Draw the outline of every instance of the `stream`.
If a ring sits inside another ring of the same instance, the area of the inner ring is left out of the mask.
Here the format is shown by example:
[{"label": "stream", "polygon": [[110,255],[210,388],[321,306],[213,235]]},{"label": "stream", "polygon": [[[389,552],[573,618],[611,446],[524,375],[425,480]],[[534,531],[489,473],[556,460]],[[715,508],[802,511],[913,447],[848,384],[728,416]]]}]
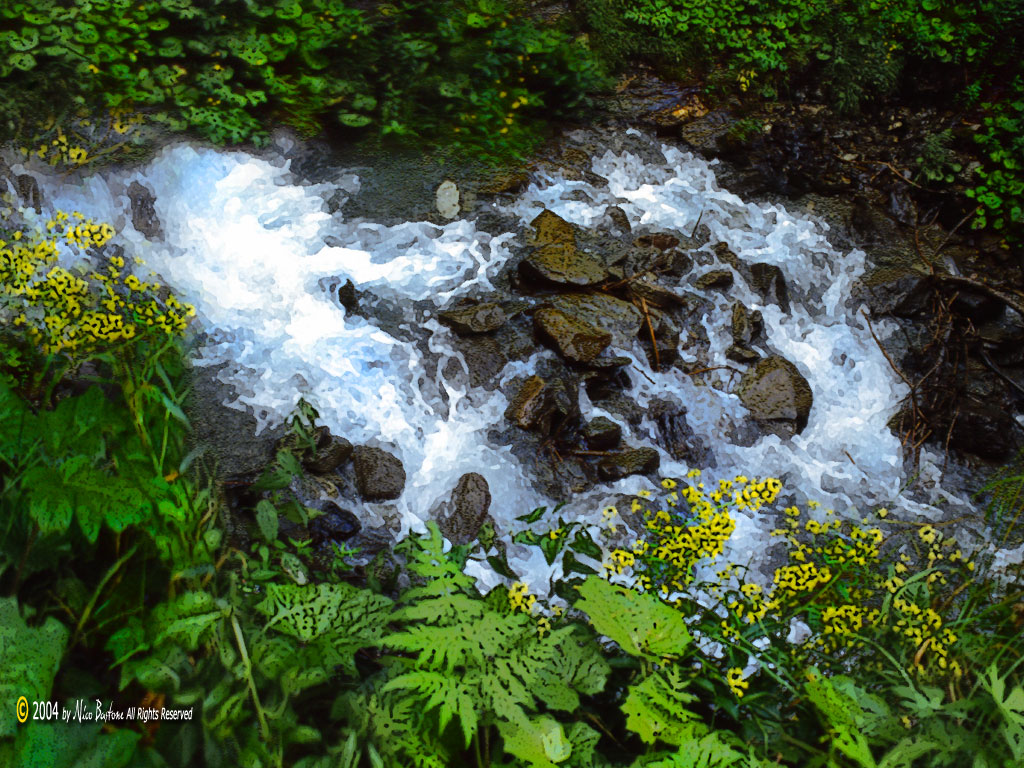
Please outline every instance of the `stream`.
[{"label": "stream", "polygon": [[[544,345],[506,363],[493,387],[470,386],[466,356],[437,314],[464,296],[484,297],[500,290],[525,249],[530,224],[544,207],[584,230],[610,230],[612,205],[624,212],[634,236],[665,232],[686,239],[699,225],[707,230],[688,271],[661,283],[682,292],[716,264],[715,245],[724,243],[740,260],[778,266],[788,289],[788,309],[764,300],[735,268],[731,288],[703,291],[702,348],[686,345],[695,325],[682,334],[679,364],[655,368],[638,339],[615,339],[606,354],[629,358],[622,394],[640,408],[641,418],[631,421],[580,386],[579,408],[584,421],[603,416],[622,425],[628,446],[654,448],[660,454],[659,476],[682,478],[693,468],[660,445],[650,407],[655,400],[685,406],[687,423],[714,459],[701,478],[707,485],[739,475],[779,477],[784,483],[783,499],[803,504],[810,498],[840,515],[860,519],[883,505],[907,519],[936,520],[950,508],[973,510],[962,490],[941,486],[943,456],[924,451],[912,494],[899,440],[887,426],[908,390],[875,342],[895,330],[888,320],[866,320],[866,308],[850,297],[865,268],[864,252],[839,250],[830,243],[827,224],[780,205],[743,201],[716,182],[716,164],[630,129],[627,143],[643,153],[612,142],[592,155],[588,176],[538,171],[521,192],[479,200],[465,218],[392,224],[344,216],[345,202],[360,195],[359,171],[340,172],[332,181],[311,183],[291,172],[291,140],[261,154],[169,144],[146,166],[65,180],[37,174],[46,204],[114,224],[126,253],[141,258],[140,277],[150,269],[197,309],[200,337],[194,365],[211,368],[236,393],[222,404],[252,411],[261,430],[281,424],[302,398],[314,405],[323,424],[354,443],[384,447],[400,459],[408,476],[403,494],[392,503],[369,503],[341,496],[338,503],[356,511],[364,525],[397,519],[403,531],[421,529],[467,471],[487,479],[497,530],[506,537],[523,526],[514,518],[568,499],[548,498],[508,443],[506,413],[513,385],[559,355]],[[732,311],[737,300],[763,316],[764,335],[750,345],[760,355],[780,355],[795,365],[814,395],[804,430],[791,437],[743,432],[746,411],[735,391],[737,364],[727,359]],[[633,476],[595,486],[571,498],[558,515],[600,529],[602,508],[625,494],[656,487],[652,478]],[[768,533],[777,526],[775,513],[737,514],[737,528],[723,557],[737,563],[766,567]],[[508,543],[508,563],[541,595],[552,572],[537,548]],[[127,188],[135,181],[151,191],[161,232],[145,234],[134,227]],[[370,309],[358,314],[345,309],[335,289],[350,281]],[[485,586],[502,580],[484,565],[473,563],[474,573]],[[691,376],[684,366],[699,363],[708,372]]]}]

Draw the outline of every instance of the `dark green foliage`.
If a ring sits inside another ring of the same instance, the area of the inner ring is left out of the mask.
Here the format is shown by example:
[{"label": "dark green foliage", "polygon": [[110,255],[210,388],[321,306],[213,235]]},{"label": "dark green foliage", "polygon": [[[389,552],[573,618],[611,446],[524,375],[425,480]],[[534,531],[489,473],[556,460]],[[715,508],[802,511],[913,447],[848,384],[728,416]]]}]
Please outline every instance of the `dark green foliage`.
[{"label": "dark green foliage", "polygon": [[192,129],[216,143],[266,142],[272,124],[282,122],[309,136],[331,125],[351,130],[374,125],[380,133],[452,141],[492,154],[522,149],[534,140],[532,122],[573,110],[602,79],[586,47],[564,31],[529,20],[501,0],[448,0],[440,4],[415,0],[366,7],[339,0],[222,0],[216,3],[92,0],[59,5],[47,0],[6,4],[0,19],[0,76],[5,94],[24,104],[23,94],[39,78],[69,85],[61,104],[145,110],[149,118],[174,130]]}]

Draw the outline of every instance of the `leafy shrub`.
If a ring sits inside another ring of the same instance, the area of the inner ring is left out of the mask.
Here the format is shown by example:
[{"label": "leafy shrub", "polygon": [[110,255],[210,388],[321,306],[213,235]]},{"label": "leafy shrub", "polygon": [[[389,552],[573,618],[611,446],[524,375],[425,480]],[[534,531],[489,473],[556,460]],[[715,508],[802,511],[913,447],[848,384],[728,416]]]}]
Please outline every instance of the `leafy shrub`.
[{"label": "leafy shrub", "polygon": [[340,0],[277,0],[271,3],[229,0],[210,7],[187,0],[136,3],[125,0],[79,0],[59,8],[47,0],[6,5],[0,25],[0,78],[10,78],[12,96],[18,96],[17,83],[27,87],[39,73],[69,81],[74,104],[145,110],[149,118],[174,130],[190,128],[217,143],[266,142],[271,122],[283,122],[306,134],[317,133],[325,124],[353,128],[375,125],[383,134],[452,138],[474,148],[521,148],[529,130],[523,123],[574,108],[588,90],[601,83],[597,67],[585,46],[557,28],[539,26],[510,10],[502,0],[448,0],[440,5],[413,0],[363,10]]}]

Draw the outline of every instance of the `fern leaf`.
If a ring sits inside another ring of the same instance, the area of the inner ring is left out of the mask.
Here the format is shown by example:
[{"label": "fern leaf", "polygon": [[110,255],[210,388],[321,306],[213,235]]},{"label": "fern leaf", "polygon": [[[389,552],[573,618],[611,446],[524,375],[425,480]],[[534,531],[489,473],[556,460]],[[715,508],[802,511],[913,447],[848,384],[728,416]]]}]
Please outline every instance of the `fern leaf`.
[{"label": "fern leaf", "polygon": [[444,669],[450,672],[457,667],[464,666],[473,655],[474,647],[473,639],[466,636],[466,629],[464,625],[457,625],[450,627],[439,627],[419,625],[413,625],[405,630],[389,635],[385,643],[387,647],[393,650],[419,654],[416,661],[417,666],[431,671]]},{"label": "fern leaf", "polygon": [[691,644],[691,636],[682,615],[675,609],[649,593],[639,593],[625,587],[613,585],[601,578],[591,576],[579,588],[582,598],[575,606],[588,614],[595,629],[615,642],[630,655],[656,660],[681,656]]},{"label": "fern leaf", "polygon": [[675,745],[682,745],[697,739],[709,730],[686,706],[697,698],[686,692],[687,681],[676,667],[670,667],[647,676],[640,684],[630,687],[626,702],[622,705],[622,710],[627,716],[627,728],[638,734],[645,743],[652,744],[658,740]]},{"label": "fern leaf", "polygon": [[857,724],[864,719],[864,713],[854,696],[840,690],[826,677],[819,675],[814,675],[805,685],[808,698],[820,713],[826,727],[832,729],[832,743],[838,750],[864,768],[878,768],[867,741]]},{"label": "fern leaf", "polygon": [[321,584],[316,585],[268,584],[266,598],[255,607],[270,618],[267,626],[307,642],[330,633],[338,649],[348,648],[353,650],[377,644],[391,600],[347,584]]},{"label": "fern leaf", "polygon": [[528,654],[528,658],[537,665],[532,688],[535,695],[550,708],[570,712],[578,709],[579,699],[577,692],[592,695],[603,690],[610,670],[603,658],[597,645],[591,640],[580,637],[580,632],[576,626],[570,626],[551,633],[538,643],[536,652]]}]

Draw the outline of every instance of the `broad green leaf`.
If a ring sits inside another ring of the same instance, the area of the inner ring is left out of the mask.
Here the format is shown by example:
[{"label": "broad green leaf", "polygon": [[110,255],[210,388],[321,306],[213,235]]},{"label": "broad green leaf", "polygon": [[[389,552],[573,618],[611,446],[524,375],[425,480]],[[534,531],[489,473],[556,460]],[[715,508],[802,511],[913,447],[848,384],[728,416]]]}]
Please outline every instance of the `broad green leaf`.
[{"label": "broad green leaf", "polygon": [[16,597],[0,598],[0,694],[0,701],[8,708],[6,715],[0,718],[0,739],[13,736],[19,725],[14,715],[14,708],[18,699],[23,696],[29,703],[49,700],[52,684],[60,663],[69,635],[67,628],[53,617],[49,617],[38,627],[29,627],[21,616]]},{"label": "broad green leaf", "polygon": [[680,656],[688,650],[692,638],[682,615],[674,608],[648,593],[640,593],[622,586],[613,585],[600,577],[591,576],[578,588],[582,597],[574,607],[587,613],[595,630],[613,640],[628,654],[656,660]]}]

